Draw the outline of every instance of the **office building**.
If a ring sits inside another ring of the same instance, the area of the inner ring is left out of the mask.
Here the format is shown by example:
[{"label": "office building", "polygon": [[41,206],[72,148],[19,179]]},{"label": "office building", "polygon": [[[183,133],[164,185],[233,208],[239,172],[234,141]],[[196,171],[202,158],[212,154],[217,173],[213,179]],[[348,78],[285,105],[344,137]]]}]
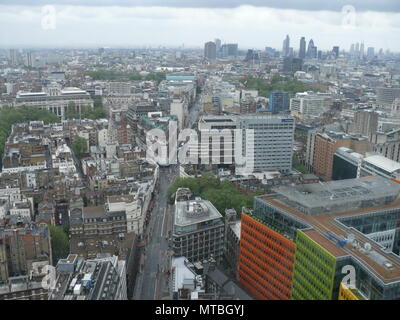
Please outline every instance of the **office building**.
[{"label": "office building", "polygon": [[394,102],[396,99],[400,98],[400,87],[380,87],[376,89],[377,95],[377,103],[382,105],[385,106],[391,106]]},{"label": "office building", "polygon": [[375,51],[374,47],[368,47],[367,52],[367,57],[370,61],[371,60],[375,58]]},{"label": "office building", "polygon": [[325,100],[325,96],[317,94],[313,92],[305,92],[303,93],[297,93],[294,98],[290,99],[290,110],[292,115],[297,117],[301,119],[303,118],[310,117],[314,116],[315,117],[319,116],[327,111]]},{"label": "office building", "polygon": [[87,260],[75,254],[71,254],[65,259],[59,259],[57,266],[57,276],[55,288],[49,291],[49,300],[127,300],[126,275],[126,268],[124,260],[118,260],[118,256],[106,255],[98,255],[96,258]]},{"label": "office building", "polygon": [[373,151],[378,153],[388,158],[397,162],[400,162],[400,129],[394,129],[388,132],[378,132],[371,137],[371,142],[373,147]]},{"label": "office building", "polygon": [[302,37],[300,41],[299,54],[299,58],[301,59],[305,59],[306,57],[306,42],[305,37]]},{"label": "office building", "polygon": [[379,154],[373,153],[368,153],[364,156],[348,148],[341,147],[337,149],[334,155],[333,169],[332,180],[338,180],[349,179],[362,177],[376,175],[395,181],[400,181],[400,163],[389,159]]},{"label": "office building", "polygon": [[218,264],[222,261],[224,250],[224,223],[221,215],[211,202],[197,197],[196,200],[177,201],[175,205],[175,213],[172,240],[173,238],[173,249],[175,257],[186,257],[190,262],[194,263],[206,259],[213,258]]},{"label": "office building", "polygon": [[237,57],[238,53],[238,44],[223,44],[221,48],[221,53],[223,58],[233,58]]},{"label": "office building", "polygon": [[239,264],[240,283],[251,293],[260,299],[329,300],[339,299],[340,284],[347,273],[342,273],[342,267],[349,265],[353,267],[356,273],[354,290],[364,299],[377,300],[395,300],[400,298],[400,258],[382,246],[387,237],[381,235],[390,233],[392,242],[396,241],[393,235],[399,230],[400,203],[397,199],[400,193],[400,185],[387,179],[378,176],[364,178],[294,186],[285,186],[274,188],[275,193],[254,198],[254,212],[242,212],[241,241]]},{"label": "office building", "polygon": [[298,58],[294,58],[290,56],[288,56],[284,58],[283,63],[283,71],[284,73],[293,74],[298,71],[301,71],[303,66],[303,60]]},{"label": "office building", "polygon": [[212,61],[216,60],[217,54],[216,44],[215,43],[210,41],[210,42],[205,43],[204,50],[204,56],[206,60]]},{"label": "office building", "polygon": [[[245,158],[248,165],[254,164],[253,169],[255,172],[270,171],[276,171],[288,172],[291,170],[295,122],[293,118],[289,116],[277,115],[244,115],[237,117],[238,128],[243,130],[242,141],[242,150],[246,150]],[[253,130],[254,136],[254,140],[252,137],[249,130]],[[239,165],[236,170],[240,170],[243,168]]]},{"label": "office building", "polygon": [[280,91],[272,91],[269,97],[269,109],[273,114],[277,114],[283,112],[288,112],[289,110],[290,102],[289,98],[289,94],[288,92]]},{"label": "office building", "polygon": [[334,154],[333,159],[332,176],[332,180],[340,180],[357,178],[359,165],[362,160],[363,156],[361,154],[357,153],[350,149],[345,147],[339,147]]},{"label": "office building", "polygon": [[215,42],[214,40],[216,47],[217,57],[219,56],[221,48],[221,40],[219,39],[215,39]]},{"label": "office building", "polygon": [[[94,108],[94,102],[90,96],[90,94],[84,90],[74,87],[70,87],[62,89],[58,84],[52,83],[42,92],[18,92],[15,103],[15,106],[32,106],[52,112],[57,115],[60,119],[65,120],[65,114],[72,111],[78,114],[81,114],[82,108],[85,107]],[[73,110],[70,109],[72,105]]]},{"label": "office building", "polygon": [[289,35],[288,34],[283,42],[282,55],[284,57],[285,57],[289,56],[290,40]]},{"label": "office building", "polygon": [[377,132],[378,126],[378,113],[377,113],[373,111],[358,111],[354,113],[354,122],[353,129],[354,133],[358,133],[364,136],[369,137]]},{"label": "office building", "polygon": [[307,145],[308,143],[308,151],[310,155],[307,159],[312,163],[311,170],[322,179],[328,181],[332,179],[332,173],[334,154],[339,147],[348,147],[356,152],[364,154],[370,150],[370,144],[368,140],[347,135],[343,133],[328,132],[320,133],[313,132],[309,134]]},{"label": "office building", "polygon": [[339,46],[334,46],[332,50],[332,52],[337,60],[338,56],[339,58]]},{"label": "office building", "polygon": [[314,59],[317,58],[317,48],[314,44],[314,42],[312,38],[309,42],[307,49],[307,52],[306,57],[310,59]]}]

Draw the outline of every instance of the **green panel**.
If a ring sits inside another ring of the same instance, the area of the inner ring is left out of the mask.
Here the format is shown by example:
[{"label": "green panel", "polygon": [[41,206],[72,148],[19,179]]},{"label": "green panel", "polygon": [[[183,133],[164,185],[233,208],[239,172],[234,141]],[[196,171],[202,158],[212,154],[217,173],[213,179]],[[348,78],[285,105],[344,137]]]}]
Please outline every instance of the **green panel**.
[{"label": "green panel", "polygon": [[303,232],[301,230],[297,230],[296,235],[296,247],[294,264],[292,298],[294,300],[331,300],[333,291],[336,266],[336,258],[321,246],[314,241]]}]

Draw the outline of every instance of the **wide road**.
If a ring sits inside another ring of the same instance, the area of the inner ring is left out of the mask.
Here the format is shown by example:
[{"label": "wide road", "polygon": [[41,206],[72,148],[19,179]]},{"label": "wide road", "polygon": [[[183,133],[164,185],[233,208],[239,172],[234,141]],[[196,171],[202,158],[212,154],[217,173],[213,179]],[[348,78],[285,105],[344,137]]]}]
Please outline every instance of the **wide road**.
[{"label": "wide road", "polygon": [[[170,291],[169,276],[167,271],[171,269],[171,261],[172,251],[169,245],[172,233],[174,214],[174,206],[167,203],[167,189],[176,178],[179,177],[179,165],[172,165],[168,168],[160,168],[158,189],[155,191],[154,206],[151,215],[149,224],[146,233],[148,238],[145,242],[144,257],[144,263],[137,277],[134,298],[138,300],[153,300],[172,299],[172,292]],[[189,128],[197,122],[200,111],[200,94],[196,100],[188,115]]]},{"label": "wide road", "polygon": [[150,300],[157,300],[169,298],[170,294],[168,284],[168,276],[167,272],[170,268],[170,258],[172,253],[169,247],[169,238],[172,233],[173,217],[173,206],[167,204],[167,197],[166,193],[169,186],[179,174],[177,165],[169,168],[164,168],[160,169],[159,182],[159,186],[154,200],[155,202],[154,208],[151,214],[150,222],[148,228],[148,237],[146,243],[145,250],[143,271],[138,276],[138,294],[135,299]]}]

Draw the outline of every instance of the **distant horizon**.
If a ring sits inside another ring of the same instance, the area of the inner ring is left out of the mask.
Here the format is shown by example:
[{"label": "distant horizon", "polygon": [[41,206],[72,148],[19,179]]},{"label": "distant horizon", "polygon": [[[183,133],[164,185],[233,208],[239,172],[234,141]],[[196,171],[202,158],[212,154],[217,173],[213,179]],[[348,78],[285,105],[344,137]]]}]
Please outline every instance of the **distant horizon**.
[{"label": "distant horizon", "polygon": [[[10,47],[0,45],[0,49],[5,51],[10,50],[38,50],[36,51],[45,50],[97,50],[102,48],[112,50],[178,50],[176,51],[204,50],[204,45],[192,46],[185,46],[172,45],[168,46],[159,44],[161,45],[117,45],[109,46],[105,45],[82,46],[59,46],[55,47],[35,46],[29,46],[17,45]],[[261,51],[265,51],[266,47],[269,47],[279,52],[282,52],[282,48],[275,48],[270,46],[258,47],[240,47],[240,43],[234,42],[229,42],[229,44],[238,44],[238,50],[241,51],[254,50]],[[377,54],[381,48],[385,54],[388,49],[391,54],[400,54],[400,50],[398,51],[393,51],[387,48],[383,48],[373,47],[375,50],[375,54]],[[343,48],[339,46],[339,51],[342,52],[349,53],[351,48]],[[333,46],[329,49],[318,48],[318,51],[327,52],[332,51]],[[366,56],[367,50],[370,46],[365,45],[364,49],[364,53]],[[298,49],[293,48],[294,53],[298,53]]]},{"label": "distant horizon", "polygon": [[[187,48],[201,49],[205,42],[219,38],[224,43],[237,43],[242,50],[251,49],[262,50],[269,46],[280,51],[287,33],[291,37],[290,46],[298,52],[300,39],[304,36],[307,42],[312,38],[317,47],[324,51],[331,50],[333,46],[339,46],[342,50],[349,51],[351,43],[364,42],[366,47],[400,52],[398,37],[400,33],[400,2],[391,0],[381,1],[377,4],[373,1],[366,0],[338,1],[333,5],[315,1],[267,0],[263,1],[251,0],[234,0],[232,5],[226,0],[205,1],[195,0],[168,0],[163,3],[159,0],[140,1],[110,0],[84,0],[80,1],[66,0],[53,1],[29,0],[9,1],[3,0],[0,6],[0,40],[2,48],[89,48],[103,47],[124,48],[157,46],[178,48],[183,42]],[[60,3],[53,6],[45,4]]]}]

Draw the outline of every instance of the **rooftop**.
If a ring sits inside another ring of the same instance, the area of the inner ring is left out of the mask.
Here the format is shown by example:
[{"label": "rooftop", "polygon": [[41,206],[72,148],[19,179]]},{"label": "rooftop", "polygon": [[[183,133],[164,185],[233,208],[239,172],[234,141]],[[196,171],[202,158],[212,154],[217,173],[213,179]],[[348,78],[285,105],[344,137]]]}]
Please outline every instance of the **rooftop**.
[{"label": "rooftop", "polygon": [[368,156],[364,158],[364,162],[371,164],[381,169],[390,173],[392,173],[400,170],[400,163],[387,158],[381,155],[371,155],[373,156]]},{"label": "rooftop", "polygon": [[199,224],[211,220],[222,218],[222,216],[219,212],[213,205],[210,201],[206,200],[198,199],[196,200],[191,200],[178,202],[176,203],[175,220],[175,225],[184,226],[188,226],[194,224]]},{"label": "rooftop", "polygon": [[400,185],[382,177],[377,176],[358,179],[350,179],[311,184],[307,184],[294,186],[282,186],[272,189],[281,196],[280,201],[302,212],[306,215],[311,215],[313,216],[336,212],[341,212],[355,208],[371,207],[386,204],[396,199],[400,192]]},{"label": "rooftop", "polygon": [[[305,214],[292,205],[287,203],[281,198],[275,194],[260,197],[263,201],[292,216],[294,219],[302,221],[308,227],[304,229],[306,234],[312,239],[323,247],[337,257],[350,256],[361,262],[361,266],[366,269],[384,283],[390,283],[400,281],[400,257],[391,252],[385,252],[383,247],[356,229],[347,225],[343,220],[352,217],[359,217],[366,214],[374,214],[378,212],[387,212],[387,214],[397,214],[400,210],[400,200],[396,198],[386,203],[376,204],[372,204],[362,208],[358,205],[350,206],[340,211],[313,216]],[[327,236],[328,233],[339,239],[344,241],[343,247],[337,246],[336,242]],[[382,186],[377,185],[375,191],[382,193],[392,193],[388,186],[382,190]],[[385,180],[384,178],[378,177],[365,177],[367,178],[355,179],[361,182],[371,180]],[[387,179],[397,191],[399,186]],[[354,237],[354,241],[348,240],[351,233]],[[357,243],[357,246],[353,246],[352,243]],[[350,184],[356,182],[350,180]],[[368,246],[368,250],[363,249]]]}]

